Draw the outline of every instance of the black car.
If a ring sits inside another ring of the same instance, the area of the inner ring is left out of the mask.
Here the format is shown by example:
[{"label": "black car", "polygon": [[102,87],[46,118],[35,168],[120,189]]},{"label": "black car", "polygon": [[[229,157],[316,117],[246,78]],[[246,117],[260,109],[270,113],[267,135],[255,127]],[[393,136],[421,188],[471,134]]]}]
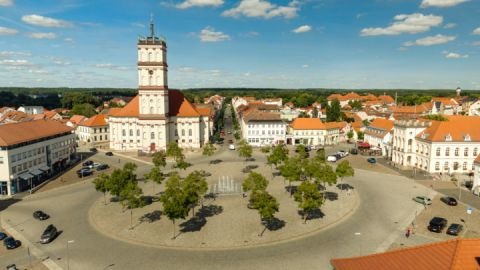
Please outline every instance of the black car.
[{"label": "black car", "polygon": [[98,152],[97,151],[97,149],[95,148],[90,148],[89,150],[94,153]]},{"label": "black car", "polygon": [[459,224],[454,224],[456,223],[452,224],[448,227],[448,228],[446,233],[450,235],[458,236],[459,233],[463,230],[463,226]]},{"label": "black car", "polygon": [[447,197],[442,197],[440,200],[446,204],[452,206],[456,206],[458,204],[456,199],[455,198],[446,196]]},{"label": "black car", "polygon": [[436,217],[432,218],[428,226],[428,230],[432,232],[440,233],[447,224],[447,220],[444,218],[439,217]]},{"label": "black car", "polygon": [[113,156],[113,153],[111,152],[106,152],[105,155],[109,156]]},{"label": "black car", "polygon": [[1,232],[0,233],[0,240],[2,240],[6,238],[7,236],[5,233]]},{"label": "black car", "polygon": [[11,264],[6,266],[6,270],[19,270],[16,266],[16,264]]},{"label": "black car", "polygon": [[96,170],[99,171],[105,170],[109,168],[109,165],[105,164],[101,164],[97,166]]},{"label": "black car", "polygon": [[87,167],[94,164],[94,162],[90,160],[88,160],[82,163],[83,168],[84,167]]},{"label": "black car", "polygon": [[255,158],[251,157],[249,158],[247,158],[246,161],[248,162],[252,162],[256,160]]},{"label": "black car", "polygon": [[4,246],[8,249],[14,249],[22,245],[20,240],[17,240],[12,237],[8,237],[3,240]]},{"label": "black car", "polygon": [[249,165],[245,167],[249,169],[252,170],[258,168],[258,165]]},{"label": "black car", "polygon": [[358,155],[358,150],[354,148],[350,150],[350,153],[353,155]]},{"label": "black car", "polygon": [[54,225],[51,224],[47,226],[47,227],[41,236],[40,241],[43,244],[49,243],[54,240],[57,235],[58,234],[57,229]]},{"label": "black car", "polygon": [[213,164],[217,164],[222,162],[222,160],[218,159],[214,159],[216,160],[212,160],[208,163]]},{"label": "black car", "polygon": [[93,171],[92,170],[88,168],[85,168],[77,171],[77,176],[80,177],[85,177],[93,174]]},{"label": "black car", "polygon": [[50,216],[42,211],[40,210],[38,210],[34,212],[33,215],[34,218],[40,220],[45,220],[49,218]]}]

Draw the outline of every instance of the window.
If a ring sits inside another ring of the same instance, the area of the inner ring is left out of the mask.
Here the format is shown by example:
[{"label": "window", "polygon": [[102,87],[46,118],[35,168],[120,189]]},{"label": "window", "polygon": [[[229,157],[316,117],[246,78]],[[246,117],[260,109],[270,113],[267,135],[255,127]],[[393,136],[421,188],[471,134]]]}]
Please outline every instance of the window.
[{"label": "window", "polygon": [[440,170],[440,162],[436,162],[435,165],[435,170]]},{"label": "window", "polygon": [[3,164],[4,162],[4,158],[2,157],[0,157],[0,164]]},{"label": "window", "polygon": [[448,170],[449,168],[449,163],[446,161],[444,164],[444,170]]},{"label": "window", "polygon": [[131,128],[129,131],[129,135],[132,136],[133,136],[133,130]]},{"label": "window", "polygon": [[182,137],[185,136],[185,130],[182,129],[181,134]]},{"label": "window", "polygon": [[467,162],[464,162],[463,165],[463,170],[466,171],[467,169]]},{"label": "window", "polygon": [[100,136],[100,141],[104,140],[103,139],[103,136],[101,134]]},{"label": "window", "polygon": [[126,136],[126,130],[122,130],[122,136]]},{"label": "window", "polygon": [[448,156],[449,156],[450,152],[450,148],[448,146],[445,151],[445,155]]},{"label": "window", "polygon": [[468,148],[464,148],[464,156],[468,156]]},{"label": "window", "polygon": [[455,156],[459,156],[459,148],[457,148],[459,147],[455,148]]},{"label": "window", "polygon": [[137,130],[137,136],[140,136],[140,130]]},{"label": "window", "polygon": [[473,156],[476,157],[478,153],[478,149],[476,146],[473,151]]},{"label": "window", "polygon": [[151,139],[155,139],[155,133],[153,132],[151,132]]},{"label": "window", "polygon": [[12,169],[12,173],[15,174],[16,172],[16,166],[13,166]]},{"label": "window", "polygon": [[189,136],[192,136],[193,134],[193,133],[192,129],[189,129]]}]

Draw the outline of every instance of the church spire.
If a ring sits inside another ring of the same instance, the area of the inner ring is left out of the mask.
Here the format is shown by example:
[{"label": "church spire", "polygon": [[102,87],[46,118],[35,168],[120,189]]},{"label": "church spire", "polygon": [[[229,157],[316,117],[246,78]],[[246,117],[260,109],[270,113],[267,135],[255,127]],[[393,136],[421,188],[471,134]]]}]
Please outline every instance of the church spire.
[{"label": "church spire", "polygon": [[154,26],[153,13],[151,14],[150,27],[150,37],[154,38],[155,36]]}]

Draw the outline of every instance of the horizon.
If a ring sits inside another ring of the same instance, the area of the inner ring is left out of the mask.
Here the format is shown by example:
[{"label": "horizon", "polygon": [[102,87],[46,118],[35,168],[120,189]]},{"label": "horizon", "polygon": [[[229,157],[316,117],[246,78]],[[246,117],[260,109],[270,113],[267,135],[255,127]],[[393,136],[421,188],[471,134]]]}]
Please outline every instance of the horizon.
[{"label": "horizon", "polygon": [[0,0],[0,71],[5,75],[0,78],[0,85],[7,87],[22,87],[115,88],[137,88],[136,49],[137,36],[148,34],[150,14],[154,15],[156,34],[167,39],[170,88],[183,90],[205,88],[299,89],[390,90],[454,90],[457,86],[463,89],[480,90],[478,59],[480,47],[480,23],[474,20],[480,12],[480,2],[468,0],[415,0],[403,1],[381,0],[358,2],[353,0],[335,1],[330,0],[280,1],[246,0],[227,2],[220,0],[153,1],[141,0],[134,3],[106,1],[101,3],[89,3],[78,0],[50,0],[44,3],[29,3],[17,0]]}]

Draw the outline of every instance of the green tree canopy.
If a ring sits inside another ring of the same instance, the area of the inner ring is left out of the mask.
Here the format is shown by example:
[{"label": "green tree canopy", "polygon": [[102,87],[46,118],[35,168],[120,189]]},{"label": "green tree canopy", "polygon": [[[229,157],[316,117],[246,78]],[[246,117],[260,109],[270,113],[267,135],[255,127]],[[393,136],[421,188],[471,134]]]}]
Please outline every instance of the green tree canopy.
[{"label": "green tree canopy", "polygon": [[326,184],[330,186],[336,184],[337,180],[337,175],[331,166],[327,164],[323,163],[318,169],[317,174],[313,177],[315,177],[315,183],[317,184],[321,184],[325,185]]},{"label": "green tree canopy", "polygon": [[213,145],[212,143],[208,143],[203,146],[203,148],[202,155],[207,156],[211,156],[215,153],[216,149]]},{"label": "green tree canopy", "polygon": [[72,109],[71,112],[73,114],[82,115],[89,118],[95,115],[96,115],[95,107],[91,104],[85,103],[81,104],[75,104]]},{"label": "green tree canopy", "polygon": [[250,196],[250,202],[255,210],[256,208],[258,212],[262,221],[264,220],[265,228],[260,235],[261,237],[265,230],[268,223],[273,219],[275,214],[279,211],[279,204],[275,198],[267,192],[263,190],[258,190],[253,192]]},{"label": "green tree canopy", "polygon": [[253,150],[252,146],[245,142],[245,140],[241,140],[239,143],[238,152],[240,157],[247,159],[248,158],[252,157]]},{"label": "green tree canopy", "polygon": [[148,181],[152,182],[153,191],[155,194],[155,188],[154,190],[155,183],[160,185],[163,181],[165,177],[164,176],[163,172],[161,171],[160,167],[154,166],[150,171],[150,172],[145,175],[145,179]]},{"label": "green tree canopy", "polygon": [[254,172],[250,172],[248,176],[245,179],[242,185],[242,187],[245,192],[249,191],[266,190],[266,189],[268,185],[268,180],[262,175],[258,173]]},{"label": "green tree canopy", "polygon": [[303,210],[304,224],[306,222],[311,212],[318,209],[323,203],[323,198],[322,194],[318,190],[317,184],[306,181],[304,181],[298,188],[294,196],[295,201],[299,202],[299,208]]},{"label": "green tree canopy", "polygon": [[333,99],[335,100],[331,101],[331,104],[327,106],[326,110],[327,118],[327,122],[332,122],[339,121],[340,119],[341,108],[340,103],[338,100],[339,99]]},{"label": "green tree canopy", "polygon": [[103,193],[104,197],[104,204],[106,204],[106,194],[109,190],[108,189],[107,184],[109,180],[109,176],[107,174],[103,173],[98,176],[97,176],[93,182],[95,186],[96,191],[101,192]]},{"label": "green tree canopy", "polygon": [[345,177],[349,177],[354,176],[354,170],[351,166],[348,160],[344,160],[337,166],[336,170],[336,174],[342,179]]},{"label": "green tree canopy", "polygon": [[174,230],[173,231],[173,236],[172,240],[176,238],[175,233],[175,221],[178,219],[183,219],[188,216],[189,209],[184,191],[182,187],[181,179],[178,173],[172,173],[165,183],[166,189],[160,199],[163,205],[163,213],[172,221]]},{"label": "green tree canopy", "polygon": [[206,193],[208,189],[208,184],[204,175],[204,172],[200,171],[194,171],[187,176],[182,182],[182,188],[185,195],[185,202],[187,206],[191,207],[194,212],[195,207],[201,199]]},{"label": "green tree canopy", "polygon": [[165,167],[166,165],[166,153],[162,151],[158,151],[160,152],[155,152],[152,157],[152,161],[154,165],[154,166],[159,167]]},{"label": "green tree canopy", "polygon": [[270,155],[268,156],[267,157],[267,163],[271,165],[273,164],[277,168],[278,165],[287,159],[288,159],[288,149],[282,144],[281,144],[274,147]]},{"label": "green tree canopy", "polygon": [[179,147],[178,143],[174,142],[171,142],[167,144],[167,146],[166,155],[175,159],[176,159],[180,158],[183,154],[183,149],[180,147]]}]

